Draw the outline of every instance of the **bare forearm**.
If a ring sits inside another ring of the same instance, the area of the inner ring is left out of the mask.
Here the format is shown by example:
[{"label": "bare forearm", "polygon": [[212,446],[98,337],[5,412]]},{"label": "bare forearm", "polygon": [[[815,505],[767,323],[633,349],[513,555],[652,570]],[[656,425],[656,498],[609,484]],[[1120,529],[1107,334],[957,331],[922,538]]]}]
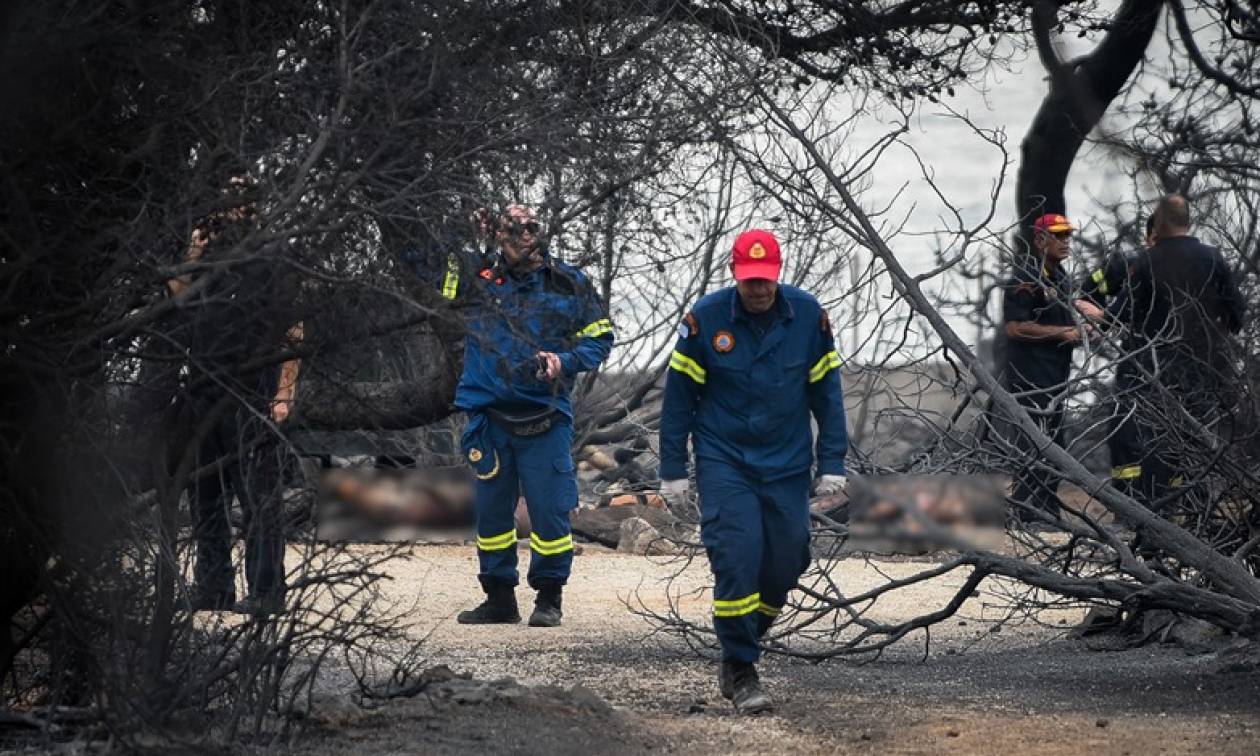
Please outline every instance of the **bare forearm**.
[{"label": "bare forearm", "polygon": [[[199,229],[194,229],[190,243],[185,255],[185,262],[196,262],[202,257],[211,235]],[[166,285],[172,296],[178,296],[191,285],[191,274],[184,274],[167,280]]]},{"label": "bare forearm", "polygon": [[[281,365],[280,376],[271,411],[272,419],[278,422],[283,422],[289,418],[291,408],[296,395],[297,383],[301,368],[301,360],[295,357],[284,361]],[[295,346],[301,343],[304,337],[303,323],[299,322],[289,329],[288,335],[289,343]]]},{"label": "bare forearm", "polygon": [[172,296],[178,296],[191,285],[191,277],[186,275],[173,278],[167,280],[166,285]]},{"label": "bare forearm", "polygon": [[[282,362],[280,378],[277,394],[278,399],[283,396],[286,400],[291,400],[295,394],[301,367],[301,358],[295,357]],[[304,325],[301,321],[291,327],[287,333],[287,338],[290,345],[296,347],[304,341]]]},{"label": "bare forearm", "polygon": [[1008,338],[1019,341],[1036,342],[1051,342],[1056,343],[1074,341],[1078,334],[1077,329],[1073,326],[1066,326],[1046,325],[1028,321],[1014,321],[1006,323],[1005,332]]},{"label": "bare forearm", "polygon": [[282,362],[280,377],[276,395],[277,401],[292,401],[296,393],[297,382],[301,365],[301,360],[296,358]]}]

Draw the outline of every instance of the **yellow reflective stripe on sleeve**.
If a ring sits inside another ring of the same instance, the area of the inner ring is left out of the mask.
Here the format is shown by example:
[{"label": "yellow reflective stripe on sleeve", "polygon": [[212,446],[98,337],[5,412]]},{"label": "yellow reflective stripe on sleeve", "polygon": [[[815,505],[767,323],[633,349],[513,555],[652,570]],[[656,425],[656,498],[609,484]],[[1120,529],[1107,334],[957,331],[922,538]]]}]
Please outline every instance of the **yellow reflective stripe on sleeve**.
[{"label": "yellow reflective stripe on sleeve", "polygon": [[1119,480],[1129,480],[1141,477],[1142,469],[1140,465],[1123,466],[1113,467],[1111,471],[1111,478]]},{"label": "yellow reflective stripe on sleeve", "polygon": [[811,369],[809,373],[809,382],[812,383],[820,381],[833,369],[840,367],[841,363],[841,359],[836,351],[833,350],[825,354]]},{"label": "yellow reflective stripe on sleeve", "polygon": [[758,612],[771,617],[776,617],[781,613],[782,607],[774,607],[763,602],[759,602],[756,608]]},{"label": "yellow reflective stripe on sleeve", "polygon": [[573,550],[572,538],[571,534],[550,541],[544,540],[531,531],[530,539],[531,543],[531,549],[537,553],[544,556],[551,556]]},{"label": "yellow reflective stripe on sleeve", "polygon": [[1105,295],[1108,293],[1108,285],[1106,279],[1105,273],[1103,269],[1095,270],[1091,275],[1091,279],[1098,285],[1097,288],[1098,292]]},{"label": "yellow reflective stripe on sleeve", "polygon": [[600,319],[589,324],[580,330],[574,335],[578,338],[591,338],[614,332],[610,319]]},{"label": "yellow reflective stripe on sleeve", "polygon": [[719,618],[740,617],[756,611],[760,601],[760,593],[755,593],[739,599],[729,600],[714,600],[714,616]]},{"label": "yellow reflective stripe on sleeve", "polygon": [[1184,476],[1179,475],[1172,478],[1169,483],[1170,487],[1179,488],[1184,486]]},{"label": "yellow reflective stripe on sleeve", "polygon": [[671,355],[669,367],[690,377],[697,383],[703,385],[706,381],[706,371],[696,361],[676,350]]},{"label": "yellow reflective stripe on sleeve", "polygon": [[475,473],[477,478],[481,480],[489,480],[493,478],[498,474],[500,467],[500,460],[497,454],[497,450],[494,453],[494,466],[490,471],[484,474],[479,473]]},{"label": "yellow reflective stripe on sleeve", "polygon": [[459,277],[459,267],[458,260],[454,254],[450,254],[447,259],[446,273],[443,281],[442,294],[444,298],[452,300],[456,298],[458,289]]},{"label": "yellow reflective stripe on sleeve", "polygon": [[487,537],[477,536],[477,548],[483,551],[495,551],[504,550],[515,546],[517,539],[516,530],[514,529],[498,535]]}]

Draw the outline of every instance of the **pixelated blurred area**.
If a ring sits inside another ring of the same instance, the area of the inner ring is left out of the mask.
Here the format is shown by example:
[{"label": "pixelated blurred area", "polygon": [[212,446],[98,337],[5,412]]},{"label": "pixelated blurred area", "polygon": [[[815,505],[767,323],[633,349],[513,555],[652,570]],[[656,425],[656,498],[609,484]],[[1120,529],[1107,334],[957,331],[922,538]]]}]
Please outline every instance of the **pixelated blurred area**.
[{"label": "pixelated blurred area", "polygon": [[823,523],[848,524],[849,548],[883,553],[924,553],[939,549],[990,548],[1001,539],[1005,518],[1005,478],[993,475],[947,476],[942,475],[853,476],[850,480],[847,495],[814,499],[810,510]]},{"label": "pixelated blurred area", "polygon": [[[399,542],[403,541],[457,543],[465,541],[473,529],[472,483],[465,471],[438,468],[420,470],[404,468],[386,469],[371,467],[334,467],[323,472],[319,482],[319,514],[316,536],[320,541],[379,542]],[[528,534],[528,520],[523,526]]]}]

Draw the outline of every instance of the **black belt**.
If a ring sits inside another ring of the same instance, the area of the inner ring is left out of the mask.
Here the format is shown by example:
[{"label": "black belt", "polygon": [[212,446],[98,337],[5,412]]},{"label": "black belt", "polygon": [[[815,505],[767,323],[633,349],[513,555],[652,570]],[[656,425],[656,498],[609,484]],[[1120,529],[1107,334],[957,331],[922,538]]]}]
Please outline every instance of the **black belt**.
[{"label": "black belt", "polygon": [[514,435],[527,437],[540,435],[550,430],[555,423],[560,410],[550,407],[541,407],[524,409],[515,407],[508,410],[488,406],[483,409],[490,420]]}]

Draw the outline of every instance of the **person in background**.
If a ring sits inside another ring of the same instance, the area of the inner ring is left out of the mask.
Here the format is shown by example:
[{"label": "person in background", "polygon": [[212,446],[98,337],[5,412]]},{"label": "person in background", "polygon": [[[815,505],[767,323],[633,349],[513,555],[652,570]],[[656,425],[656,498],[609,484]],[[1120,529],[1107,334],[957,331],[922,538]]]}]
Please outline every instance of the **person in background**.
[{"label": "person in background", "polygon": [[[284,540],[281,475],[284,452],[277,429],[291,416],[301,365],[300,359],[289,355],[303,339],[303,326],[293,318],[293,289],[275,247],[253,250],[243,243],[256,223],[255,185],[246,177],[235,177],[223,194],[222,208],[211,213],[195,226],[183,261],[197,269],[166,281],[182,317],[177,339],[186,347],[184,410],[196,449],[196,469],[219,464],[218,469],[191,480],[190,494],[196,555],[191,610],[229,610],[252,615],[268,615],[282,610],[285,602]],[[229,511],[233,498],[240,501],[244,518],[246,596],[237,602],[231,555],[232,536]]]},{"label": "person in background", "polygon": [[1195,465],[1184,452],[1198,444],[1193,437],[1183,438],[1187,416],[1203,426],[1220,432],[1228,424],[1235,371],[1230,359],[1230,335],[1240,330],[1244,313],[1243,300],[1222,252],[1191,235],[1191,210],[1184,196],[1173,194],[1160,199],[1154,214],[1154,244],[1134,261],[1120,295],[1108,305],[1108,320],[1125,325],[1121,356],[1116,368],[1117,394],[1127,398],[1125,415],[1131,421],[1120,426],[1124,455],[1113,459],[1113,478],[1124,483],[1152,510],[1164,513],[1179,490],[1195,483]]},{"label": "person in background", "polygon": [[[1008,340],[1002,377],[1004,386],[1022,405],[1045,434],[1062,447],[1064,441],[1062,430],[1064,409],[1074,350],[1082,343],[1084,330],[1077,325],[1077,311],[1089,317],[1101,316],[1101,309],[1077,296],[1064,267],[1070,255],[1074,226],[1063,214],[1047,213],[1034,220],[1031,251],[1016,261],[1012,274],[1003,285],[1003,331]],[[1041,462],[1035,444],[1021,433],[1017,443],[1023,455],[1014,477],[1011,499],[1015,519],[1024,524],[1056,519],[1062,506],[1056,491],[1061,477]]]}]

